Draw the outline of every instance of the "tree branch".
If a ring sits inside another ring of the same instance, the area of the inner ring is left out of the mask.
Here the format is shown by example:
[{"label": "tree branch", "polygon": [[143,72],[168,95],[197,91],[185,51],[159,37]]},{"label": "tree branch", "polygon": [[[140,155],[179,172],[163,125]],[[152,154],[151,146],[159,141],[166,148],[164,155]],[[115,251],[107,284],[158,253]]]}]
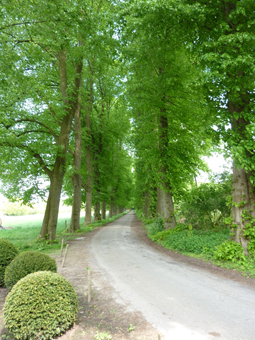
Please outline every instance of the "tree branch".
[{"label": "tree branch", "polygon": [[18,144],[14,146],[12,143],[8,142],[2,142],[1,144],[0,142],[0,146],[8,146],[12,148],[14,147],[22,149],[28,150],[34,158],[36,158],[39,164],[46,174],[51,178],[52,174],[52,172],[47,166],[44,162],[43,159],[40,154],[36,152],[27,145],[23,144]]},{"label": "tree branch", "polygon": [[37,119],[30,118],[27,118],[23,119],[15,120],[14,123],[28,122],[32,122],[42,126],[45,127],[54,138],[57,142],[58,137],[50,127],[43,123],[36,120]]},{"label": "tree branch", "polygon": [[31,24],[32,23],[32,24],[36,23],[34,24],[46,22],[46,20],[42,20],[42,21],[31,22],[31,21],[17,23],[11,24],[4,26],[0,27],[0,31],[1,30],[11,27],[21,25]]}]

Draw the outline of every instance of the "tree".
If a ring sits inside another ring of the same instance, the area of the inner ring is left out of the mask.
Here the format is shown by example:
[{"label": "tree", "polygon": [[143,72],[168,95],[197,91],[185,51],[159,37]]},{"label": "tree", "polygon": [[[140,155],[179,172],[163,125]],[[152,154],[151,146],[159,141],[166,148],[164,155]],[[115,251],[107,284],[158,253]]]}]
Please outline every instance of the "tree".
[{"label": "tree", "polygon": [[[165,218],[165,226],[175,228],[174,205],[173,196],[177,196],[187,181],[191,179],[202,165],[200,155],[207,150],[207,141],[210,137],[210,120],[199,82],[199,70],[192,65],[192,58],[185,45],[185,37],[182,33],[180,22],[174,15],[176,11],[174,2],[170,4],[152,1],[141,1],[137,4],[133,2],[128,11],[129,15],[125,20],[127,41],[129,46],[126,52],[129,63],[128,67],[129,91],[129,102],[133,112],[135,130],[138,136],[135,142],[137,161],[145,167],[148,172],[144,178],[144,195],[148,201],[148,196],[156,184],[157,190],[157,205],[156,212]],[[156,180],[150,188],[150,180],[153,176]],[[171,15],[167,17],[166,12]],[[137,168],[141,170],[141,166]]]},{"label": "tree", "polygon": [[[34,182],[38,182],[37,177],[44,173],[49,179],[50,183],[49,194],[41,232],[43,238],[49,237],[52,242],[55,237],[60,197],[65,169],[71,128],[74,115],[78,105],[78,99],[81,86],[82,60],[83,50],[76,29],[76,21],[80,19],[84,26],[88,25],[81,18],[81,7],[77,5],[71,8],[69,3],[51,3],[42,1],[39,5],[29,1],[24,1],[20,6],[18,14],[14,3],[6,4],[2,12],[3,20],[1,30],[1,41],[2,45],[1,54],[2,59],[1,72],[3,79],[1,113],[1,144],[5,149],[2,156],[6,156],[6,150],[12,150],[12,168],[5,167],[5,179],[11,181],[14,162],[24,163],[23,167],[27,175],[14,171],[18,179],[30,176]],[[27,189],[24,198],[29,201],[32,193],[39,192],[25,179]]]},{"label": "tree", "polygon": [[193,36],[195,50],[198,55],[198,61],[204,66],[205,78],[205,86],[208,92],[208,99],[215,110],[215,124],[219,130],[230,154],[234,160],[233,169],[232,217],[230,227],[234,235],[233,239],[242,246],[248,255],[247,245],[249,240],[254,238],[253,232],[255,213],[254,207],[255,201],[254,175],[255,167],[255,151],[254,126],[255,122],[254,107],[254,90],[255,82],[254,78],[255,54],[253,43],[255,36],[254,22],[255,16],[255,2],[248,0],[241,1],[235,0],[211,2],[203,1],[185,1],[186,4],[196,4],[197,15],[196,30],[196,37]]}]

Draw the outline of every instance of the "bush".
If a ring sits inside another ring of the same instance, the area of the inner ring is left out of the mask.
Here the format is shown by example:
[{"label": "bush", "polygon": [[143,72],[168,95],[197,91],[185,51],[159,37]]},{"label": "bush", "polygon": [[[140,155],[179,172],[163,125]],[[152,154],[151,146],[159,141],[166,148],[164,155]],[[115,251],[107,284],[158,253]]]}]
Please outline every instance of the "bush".
[{"label": "bush", "polygon": [[148,230],[149,237],[150,236],[157,234],[159,232],[164,231],[164,219],[161,217],[159,217],[155,219],[154,223],[150,224]]},{"label": "bush", "polygon": [[228,238],[229,234],[228,230],[226,229],[217,233],[211,231],[207,232],[192,230],[186,230],[174,233],[167,236],[163,244],[165,247],[185,253],[201,254],[205,254],[211,256],[212,256],[216,246],[220,245],[224,241]]},{"label": "bush", "polygon": [[27,275],[39,271],[48,271],[57,272],[57,268],[56,261],[48,255],[39,252],[33,251],[27,251],[29,252],[24,252],[15,257],[5,270],[5,285],[9,291],[10,291],[15,284],[21,279]]},{"label": "bush", "polygon": [[219,245],[215,250],[213,255],[216,260],[225,261],[237,262],[238,261],[245,261],[245,257],[243,249],[241,245],[233,241],[226,241]]},{"label": "bush", "polygon": [[18,250],[15,245],[10,242],[10,241],[0,238],[0,287],[3,287],[4,285],[4,278],[5,270],[6,268],[9,264],[15,257],[18,253]]},{"label": "bush", "polygon": [[16,284],[8,295],[5,302],[4,309],[4,320],[6,328],[15,339],[24,340],[32,339],[41,340],[52,339],[62,334],[74,324],[78,308],[77,298],[73,286],[64,278],[60,274],[44,271],[28,274]]},{"label": "bush", "polygon": [[227,178],[227,174],[223,173],[219,182],[218,178],[218,182],[206,183],[202,183],[198,186],[194,186],[187,192],[183,198],[182,202],[179,203],[179,209],[177,215],[181,218],[185,217],[185,224],[192,224],[193,228],[202,229],[225,227],[224,220],[225,217],[229,216],[231,209],[228,203],[228,197],[231,193],[231,181]]}]

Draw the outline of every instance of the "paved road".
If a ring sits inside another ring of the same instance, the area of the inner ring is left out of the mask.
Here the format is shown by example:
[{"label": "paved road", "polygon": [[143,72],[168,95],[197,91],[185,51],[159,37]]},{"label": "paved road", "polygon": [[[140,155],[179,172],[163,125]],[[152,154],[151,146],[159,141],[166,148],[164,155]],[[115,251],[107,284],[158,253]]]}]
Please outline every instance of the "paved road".
[{"label": "paved road", "polygon": [[134,310],[139,310],[149,322],[163,334],[166,340],[214,340],[218,338],[222,340],[255,340],[255,291],[230,280],[223,279],[205,271],[180,263],[168,256],[163,255],[138,240],[130,225],[133,218],[132,212],[96,233],[89,250],[94,259],[93,265],[101,271],[116,291],[121,301],[126,303]]}]

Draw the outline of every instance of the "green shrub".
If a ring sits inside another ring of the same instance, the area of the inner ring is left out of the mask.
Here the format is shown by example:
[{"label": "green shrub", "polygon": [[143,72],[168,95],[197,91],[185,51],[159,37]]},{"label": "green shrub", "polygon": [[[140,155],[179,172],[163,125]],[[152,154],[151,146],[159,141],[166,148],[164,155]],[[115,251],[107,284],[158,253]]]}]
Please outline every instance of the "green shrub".
[{"label": "green shrub", "polygon": [[9,241],[5,239],[0,238],[0,287],[4,286],[4,278],[5,270],[6,268],[9,264],[15,257],[18,253],[18,250],[14,244],[13,244]]},{"label": "green shrub", "polygon": [[168,235],[173,234],[175,233],[175,229],[168,229],[163,231],[162,231],[152,234],[149,235],[152,240],[152,241],[156,242],[165,241],[168,236]]},{"label": "green shrub", "polygon": [[184,224],[192,224],[193,228],[199,229],[218,228],[225,228],[224,218],[230,215],[231,208],[228,204],[228,196],[231,195],[231,176],[226,172],[223,173],[211,179],[212,183],[202,183],[198,186],[191,187],[183,197],[181,202],[179,202],[179,208],[177,213],[177,217],[181,218],[185,217]]},{"label": "green shrub", "polygon": [[222,261],[229,261],[234,262],[242,260],[245,261],[245,257],[243,249],[241,245],[233,241],[226,241],[217,247],[213,254],[215,259]]},{"label": "green shrub", "polygon": [[173,229],[168,229],[161,231],[156,232],[157,228],[154,233],[149,234],[149,237],[153,240],[151,241],[158,242],[165,241],[169,236],[170,235],[186,230],[192,230],[192,226],[190,225],[181,224],[177,224],[175,228]]},{"label": "green shrub", "polygon": [[193,230],[183,230],[185,231],[176,232],[172,234],[169,234],[163,244],[165,247],[185,253],[202,254],[206,254],[212,256],[216,246],[220,245],[224,241],[228,238],[228,230],[224,230],[217,233],[212,231],[208,232],[199,231]]},{"label": "green shrub", "polygon": [[155,219],[154,223],[150,224],[148,227],[148,232],[149,236],[151,236],[157,234],[159,232],[164,231],[164,219],[161,217],[159,217]]},{"label": "green shrub", "polygon": [[5,270],[5,285],[9,291],[10,291],[15,284],[22,278],[31,273],[39,271],[48,271],[57,272],[57,268],[56,261],[49,256],[49,255],[34,251],[27,251],[29,252],[24,252],[15,257]]},{"label": "green shrub", "polygon": [[22,340],[34,339],[41,340],[52,339],[62,334],[74,324],[78,308],[77,299],[73,286],[64,278],[60,274],[44,271],[28,274],[16,284],[8,295],[5,302],[4,309],[4,320],[6,328],[15,339]]}]

